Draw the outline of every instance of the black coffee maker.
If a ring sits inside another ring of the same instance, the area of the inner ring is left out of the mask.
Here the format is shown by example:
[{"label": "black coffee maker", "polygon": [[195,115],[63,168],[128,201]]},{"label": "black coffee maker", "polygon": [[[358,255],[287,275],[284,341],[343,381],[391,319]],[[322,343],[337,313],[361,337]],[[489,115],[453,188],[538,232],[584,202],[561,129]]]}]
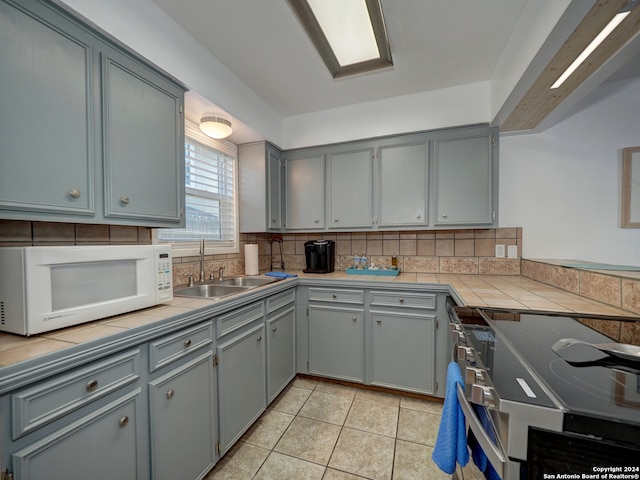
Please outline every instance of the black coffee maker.
[{"label": "black coffee maker", "polygon": [[334,271],[335,257],[335,242],[331,240],[311,240],[304,243],[305,248],[306,264],[307,268],[302,271],[306,273],[329,273]]}]

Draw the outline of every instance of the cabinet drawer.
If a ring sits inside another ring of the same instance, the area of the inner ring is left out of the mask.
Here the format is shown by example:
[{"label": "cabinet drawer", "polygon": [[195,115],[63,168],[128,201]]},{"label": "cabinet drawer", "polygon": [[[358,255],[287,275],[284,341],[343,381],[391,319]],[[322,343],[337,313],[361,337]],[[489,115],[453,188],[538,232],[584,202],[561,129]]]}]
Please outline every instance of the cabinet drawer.
[{"label": "cabinet drawer", "polygon": [[356,304],[364,304],[364,291],[360,290],[331,289],[319,288],[309,288],[308,292],[310,301],[319,301],[343,303]]},{"label": "cabinet drawer", "polygon": [[87,367],[78,369],[53,380],[43,382],[18,392],[12,396],[12,435],[14,440],[49,423],[139,379],[140,375],[140,351],[137,349],[132,351],[112,357],[106,360]]},{"label": "cabinet drawer", "polygon": [[269,314],[281,307],[289,304],[295,302],[295,290],[291,289],[293,290],[286,291],[268,298],[266,302],[267,314]]},{"label": "cabinet drawer", "polygon": [[169,335],[158,340],[154,341],[149,344],[149,352],[150,372],[153,372],[169,364],[178,360],[195,351],[212,344],[213,340],[212,322],[207,322],[197,326],[183,330],[175,334]]},{"label": "cabinet drawer", "polygon": [[412,292],[390,292],[372,291],[370,294],[370,304],[373,306],[381,306],[404,307],[411,308],[432,309],[436,309],[436,294]]},{"label": "cabinet drawer", "polygon": [[217,318],[217,337],[218,339],[240,328],[264,317],[264,309],[263,302],[259,301],[242,308],[238,309],[226,314],[222,315]]}]

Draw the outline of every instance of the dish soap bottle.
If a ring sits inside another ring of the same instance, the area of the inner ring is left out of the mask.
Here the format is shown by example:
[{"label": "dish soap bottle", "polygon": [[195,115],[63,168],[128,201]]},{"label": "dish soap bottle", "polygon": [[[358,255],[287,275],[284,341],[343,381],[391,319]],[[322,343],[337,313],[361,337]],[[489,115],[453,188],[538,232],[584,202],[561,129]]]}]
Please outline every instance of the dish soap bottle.
[{"label": "dish soap bottle", "polygon": [[391,262],[392,268],[393,270],[397,270],[398,266],[398,261],[397,257],[394,252],[393,256],[392,254]]}]

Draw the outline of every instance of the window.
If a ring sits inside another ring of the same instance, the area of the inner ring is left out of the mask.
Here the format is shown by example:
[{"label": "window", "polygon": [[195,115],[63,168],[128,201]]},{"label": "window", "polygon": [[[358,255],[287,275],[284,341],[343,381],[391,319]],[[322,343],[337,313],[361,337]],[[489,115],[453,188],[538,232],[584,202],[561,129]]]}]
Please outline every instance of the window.
[{"label": "window", "polygon": [[185,207],[186,227],[181,229],[159,229],[155,231],[156,243],[172,243],[175,257],[198,254],[200,241],[203,237],[206,242],[206,254],[238,253],[237,188],[236,146],[228,142],[211,139],[200,132],[196,125],[187,121],[185,127]]}]

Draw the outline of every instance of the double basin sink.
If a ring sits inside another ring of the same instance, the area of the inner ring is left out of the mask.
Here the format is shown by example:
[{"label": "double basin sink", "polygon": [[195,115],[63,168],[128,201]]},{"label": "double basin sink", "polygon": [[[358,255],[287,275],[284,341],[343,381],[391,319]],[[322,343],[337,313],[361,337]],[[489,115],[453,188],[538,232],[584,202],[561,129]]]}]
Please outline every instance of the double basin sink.
[{"label": "double basin sink", "polygon": [[196,285],[174,290],[174,296],[178,296],[204,298],[221,298],[230,295],[239,293],[268,284],[276,282],[281,279],[277,278],[253,277],[243,276],[245,277],[237,277],[214,281],[211,281]]}]

